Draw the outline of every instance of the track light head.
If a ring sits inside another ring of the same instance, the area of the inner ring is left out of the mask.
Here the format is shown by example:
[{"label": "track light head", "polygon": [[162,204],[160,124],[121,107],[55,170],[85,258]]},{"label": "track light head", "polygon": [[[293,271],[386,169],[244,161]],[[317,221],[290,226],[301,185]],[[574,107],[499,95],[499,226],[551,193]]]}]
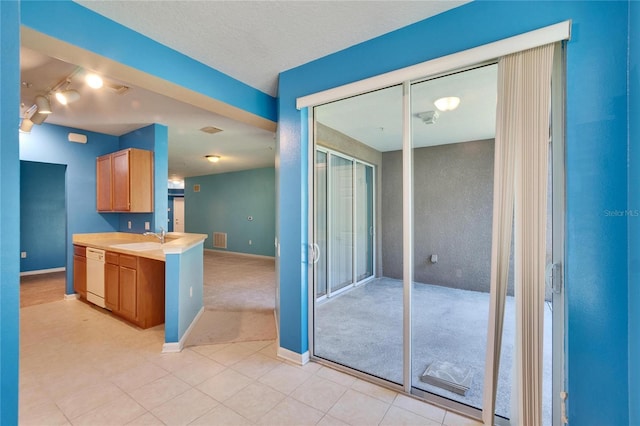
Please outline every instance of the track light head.
[{"label": "track light head", "polygon": [[80,98],[79,92],[73,89],[67,89],[65,90],[59,91],[55,93],[56,98],[62,105],[66,105],[70,103],[74,102]]},{"label": "track light head", "polygon": [[39,95],[35,97],[35,103],[37,107],[37,113],[44,114],[50,114],[52,113],[51,106],[49,100],[45,96]]}]

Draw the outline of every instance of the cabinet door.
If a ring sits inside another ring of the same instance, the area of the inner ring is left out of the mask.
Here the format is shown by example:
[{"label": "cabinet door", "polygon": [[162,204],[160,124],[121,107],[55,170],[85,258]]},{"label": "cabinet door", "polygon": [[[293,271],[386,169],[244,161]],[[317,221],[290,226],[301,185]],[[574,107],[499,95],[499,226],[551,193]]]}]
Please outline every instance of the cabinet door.
[{"label": "cabinet door", "polygon": [[74,284],[74,291],[80,295],[84,299],[86,299],[86,257],[74,255],[74,270],[73,274]]},{"label": "cabinet door", "polygon": [[97,197],[96,199],[98,211],[112,211],[112,200],[113,194],[112,189],[112,179],[111,175],[112,171],[112,166],[111,155],[97,157],[96,164],[96,180],[97,184],[96,191]]},{"label": "cabinet door", "polygon": [[120,266],[119,273],[119,313],[123,316],[133,321],[137,321],[137,270],[124,266]]},{"label": "cabinet door", "polygon": [[117,313],[119,310],[119,266],[116,264],[107,263],[105,266],[105,304],[107,308]]},{"label": "cabinet door", "polygon": [[113,193],[113,210],[118,211],[130,211],[130,185],[129,162],[130,150],[124,150],[112,154]]}]

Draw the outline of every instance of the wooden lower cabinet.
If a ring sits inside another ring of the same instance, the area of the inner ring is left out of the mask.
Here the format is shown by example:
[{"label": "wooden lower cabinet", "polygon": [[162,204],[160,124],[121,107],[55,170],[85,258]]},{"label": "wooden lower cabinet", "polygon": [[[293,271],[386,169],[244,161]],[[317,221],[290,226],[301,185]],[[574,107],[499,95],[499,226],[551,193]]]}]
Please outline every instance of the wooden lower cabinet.
[{"label": "wooden lower cabinet", "polygon": [[119,311],[120,307],[119,300],[119,255],[116,253],[106,252],[105,275],[105,304],[107,308],[113,311]]},{"label": "wooden lower cabinet", "polygon": [[86,247],[82,246],[74,245],[73,272],[73,279],[74,291],[79,294],[82,299],[86,299],[87,268],[86,253]]},{"label": "wooden lower cabinet", "polygon": [[107,252],[106,256],[107,262],[105,266],[105,304],[115,314],[143,328],[148,328],[164,323],[165,295],[165,262],[156,260],[111,252]]},{"label": "wooden lower cabinet", "polygon": [[120,289],[119,293],[120,307],[119,314],[133,322],[138,322],[138,293],[137,270],[126,266],[120,266],[119,276],[120,282]]}]

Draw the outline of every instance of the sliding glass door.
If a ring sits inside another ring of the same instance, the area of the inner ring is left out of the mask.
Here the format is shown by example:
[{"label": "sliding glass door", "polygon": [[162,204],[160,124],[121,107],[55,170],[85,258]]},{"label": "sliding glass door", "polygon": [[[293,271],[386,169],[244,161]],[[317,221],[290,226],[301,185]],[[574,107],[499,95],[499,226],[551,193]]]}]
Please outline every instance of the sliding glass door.
[{"label": "sliding glass door", "polygon": [[[489,312],[491,258],[495,117],[497,66],[494,64],[460,73],[411,84],[413,184],[413,231],[414,263],[413,267],[411,332],[412,388],[419,393],[425,392],[463,403],[476,409],[482,409],[487,339],[486,325]],[[458,95],[459,106],[443,111],[434,105],[434,101],[446,95]],[[473,101],[463,94],[474,91],[480,99]]]},{"label": "sliding glass door", "polygon": [[316,297],[332,296],[349,287],[373,276],[374,258],[374,201],[374,171],[373,166],[336,152],[325,149],[318,149],[316,153],[315,170],[315,203],[316,215],[315,228],[317,260],[316,265]]},{"label": "sliding glass door", "polygon": [[353,284],[353,225],[354,221],[353,212],[354,189],[353,184],[353,166],[352,161],[336,155],[331,155],[328,168],[329,174],[330,190],[328,196],[329,226],[328,239],[329,273],[330,292],[335,292]]},{"label": "sliding glass door", "polygon": [[[342,101],[315,109],[315,164],[314,187],[315,281],[314,290],[313,353],[315,357],[397,384],[403,384],[403,323],[402,268],[396,268],[402,261],[402,182],[394,179],[382,183],[383,191],[392,194],[381,199],[378,193],[381,181],[379,172],[385,160],[382,151],[375,146],[359,143],[356,134],[341,132],[334,123],[345,119],[353,124],[361,119],[350,114],[364,98]],[[393,124],[400,121],[402,92],[400,86],[365,95],[368,113],[366,120],[375,119],[379,128],[362,128],[366,132],[372,132],[379,145],[397,147],[390,161],[397,162],[400,127]],[[399,243],[399,250],[389,249],[390,258],[381,260],[392,266],[384,277],[379,273],[384,267],[378,263],[378,252],[384,245],[395,246]],[[384,234],[377,232],[379,226],[386,230]]]},{"label": "sliding glass door", "polygon": [[[499,320],[491,316],[496,293],[492,283],[492,265],[496,146],[496,106],[498,102],[498,66],[495,61],[433,78],[414,81],[313,107],[315,165],[313,226],[315,239],[312,314],[312,357],[382,380],[386,385],[481,419],[489,395],[495,394],[495,409],[487,412],[503,423],[512,417],[514,384],[519,373],[516,369],[516,286],[514,282],[514,255],[510,259]],[[554,317],[554,341],[561,351],[563,327],[560,279],[552,276],[545,295],[544,330],[544,378],[543,425],[552,424],[551,387],[553,352],[555,389],[562,385],[562,354],[552,350],[551,328]],[[554,130],[548,194],[549,204],[547,255],[550,264],[562,262],[563,176],[562,134]],[[554,123],[561,123],[561,88],[554,99]],[[490,353],[492,330],[500,329],[502,334],[495,338],[499,356]]]},{"label": "sliding glass door", "polygon": [[374,195],[373,171],[373,167],[356,161],[355,166],[355,210],[354,214],[355,218],[355,253],[356,283],[373,276],[374,254],[373,236],[374,234],[374,224],[373,220],[374,214],[373,193]]}]

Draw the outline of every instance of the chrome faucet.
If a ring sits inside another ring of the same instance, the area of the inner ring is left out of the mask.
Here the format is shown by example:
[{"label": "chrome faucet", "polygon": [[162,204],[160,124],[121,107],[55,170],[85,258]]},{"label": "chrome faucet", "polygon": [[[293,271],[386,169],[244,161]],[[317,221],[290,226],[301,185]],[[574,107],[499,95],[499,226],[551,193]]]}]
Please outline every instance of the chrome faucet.
[{"label": "chrome faucet", "polygon": [[163,243],[164,245],[165,241],[166,232],[163,227],[160,227],[161,232],[157,233],[151,232],[143,232],[145,233],[142,235],[148,236],[153,236],[159,239],[162,245]]}]

